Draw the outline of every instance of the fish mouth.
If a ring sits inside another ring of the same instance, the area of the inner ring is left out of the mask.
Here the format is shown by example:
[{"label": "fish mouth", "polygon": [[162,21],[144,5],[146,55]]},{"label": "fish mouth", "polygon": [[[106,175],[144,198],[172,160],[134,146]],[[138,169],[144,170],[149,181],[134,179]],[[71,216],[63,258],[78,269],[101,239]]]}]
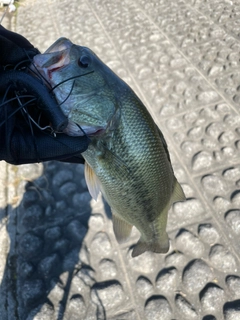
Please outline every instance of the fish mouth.
[{"label": "fish mouth", "polygon": [[86,135],[91,137],[92,136],[99,136],[103,134],[105,132],[106,128],[102,126],[95,126],[83,124],[82,125],[71,121],[69,121],[68,125],[64,131],[63,132],[68,135],[71,136],[82,136]]}]

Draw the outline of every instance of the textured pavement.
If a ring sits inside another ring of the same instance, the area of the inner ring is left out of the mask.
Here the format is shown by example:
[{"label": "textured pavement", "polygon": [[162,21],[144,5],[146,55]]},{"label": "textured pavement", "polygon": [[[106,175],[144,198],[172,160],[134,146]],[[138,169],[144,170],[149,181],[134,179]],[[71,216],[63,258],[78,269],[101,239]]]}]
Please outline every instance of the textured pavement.
[{"label": "textured pavement", "polygon": [[240,119],[239,111],[240,95],[240,1],[194,0],[113,0],[40,0],[25,0],[18,10],[15,22],[6,19],[12,29],[26,36],[42,52],[61,36],[67,37],[76,44],[88,46],[121,77],[132,87],[150,110],[168,142],[174,170],[186,193],[187,202],[175,204],[169,213],[168,230],[171,241],[170,251],[165,255],[146,253],[134,259],[130,256],[132,246],[140,236],[135,229],[129,242],[119,247],[113,235],[109,207],[102,201],[94,202],[89,195],[83,175],[83,166],[53,162],[16,167],[0,162],[0,281],[0,312],[2,320],[101,320],[175,320],[235,320],[240,319]]}]

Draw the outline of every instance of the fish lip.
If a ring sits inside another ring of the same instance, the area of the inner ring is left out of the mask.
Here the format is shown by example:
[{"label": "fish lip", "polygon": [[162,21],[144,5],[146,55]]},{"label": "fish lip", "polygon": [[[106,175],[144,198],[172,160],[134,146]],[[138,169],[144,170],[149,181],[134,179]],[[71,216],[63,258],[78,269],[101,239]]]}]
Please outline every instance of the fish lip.
[{"label": "fish lip", "polygon": [[94,136],[94,137],[102,135],[106,130],[106,127],[102,126],[98,126],[83,124],[78,124],[72,121],[69,121],[67,128],[63,131],[66,134],[72,136],[83,136],[85,135],[90,137]]},{"label": "fish lip", "polygon": [[88,134],[88,136],[93,137],[97,137],[102,136],[105,132],[106,131],[105,128],[100,128],[98,129],[94,132]]},{"label": "fish lip", "polygon": [[103,134],[105,132],[106,128],[102,127],[93,127],[95,126],[89,127],[90,126],[85,127],[84,124],[82,127],[80,124],[80,126],[83,131],[87,136],[91,137],[95,136],[93,137],[99,136]]}]

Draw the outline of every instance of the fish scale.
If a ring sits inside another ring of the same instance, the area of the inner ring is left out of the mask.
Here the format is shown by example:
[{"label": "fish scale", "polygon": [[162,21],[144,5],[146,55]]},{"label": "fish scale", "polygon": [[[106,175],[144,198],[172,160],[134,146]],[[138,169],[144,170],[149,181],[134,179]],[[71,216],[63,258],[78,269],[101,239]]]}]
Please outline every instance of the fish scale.
[{"label": "fish scale", "polygon": [[[60,38],[42,55],[34,56],[34,63],[40,72],[54,88],[55,95],[63,111],[69,117],[69,124],[64,133],[71,135],[82,135],[83,130],[87,130],[91,141],[87,150],[82,154],[85,160],[85,176],[90,193],[96,201],[100,191],[112,209],[113,229],[119,243],[127,240],[130,235],[133,224],[140,231],[141,236],[132,253],[133,258],[148,250],[159,253],[166,253],[169,248],[169,242],[166,230],[168,211],[173,202],[186,200],[184,194],[174,175],[166,142],[160,130],[157,126],[146,108],[130,87],[102,62],[90,49],[76,45],[66,38]],[[61,101],[64,95],[69,95],[68,99]],[[67,80],[73,76],[75,80]],[[59,62],[55,57],[60,57]],[[80,125],[82,130],[78,130]]]}]

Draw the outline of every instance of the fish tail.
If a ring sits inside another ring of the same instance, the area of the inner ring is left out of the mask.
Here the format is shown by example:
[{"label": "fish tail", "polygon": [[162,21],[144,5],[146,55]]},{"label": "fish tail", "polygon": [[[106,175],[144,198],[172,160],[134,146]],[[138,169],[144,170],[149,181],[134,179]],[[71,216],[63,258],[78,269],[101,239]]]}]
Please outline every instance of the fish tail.
[{"label": "fish tail", "polygon": [[146,251],[151,251],[157,253],[167,253],[169,249],[169,241],[167,233],[166,233],[161,237],[161,241],[160,239],[149,243],[150,242],[145,242],[142,236],[134,248],[132,252],[132,257],[136,257],[145,252]]}]

